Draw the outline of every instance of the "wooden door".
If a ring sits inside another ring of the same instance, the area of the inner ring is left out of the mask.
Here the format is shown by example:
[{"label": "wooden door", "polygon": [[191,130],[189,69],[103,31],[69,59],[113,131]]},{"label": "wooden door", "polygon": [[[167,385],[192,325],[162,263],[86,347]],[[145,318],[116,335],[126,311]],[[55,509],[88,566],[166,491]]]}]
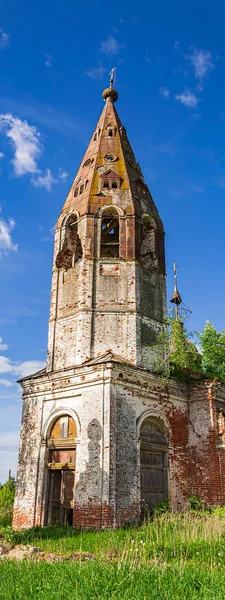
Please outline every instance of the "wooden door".
[{"label": "wooden door", "polygon": [[73,525],[73,515],[74,493],[74,480],[75,474],[73,470],[64,470],[62,473],[62,491],[61,495],[62,513],[62,520],[64,525]]},{"label": "wooden door", "polygon": [[53,469],[55,470],[49,470],[50,481],[49,490],[48,513],[47,524],[73,525],[73,506],[74,484],[74,479],[75,473],[73,469],[67,470]]},{"label": "wooden door", "polygon": [[52,524],[55,525],[60,523],[61,519],[61,471],[57,470],[49,472],[50,479],[49,486],[49,492],[48,515],[48,524]]},{"label": "wooden door", "polygon": [[162,425],[157,419],[149,417],[148,416],[142,424],[140,432],[141,443],[140,448],[140,470],[141,498],[142,516],[157,505],[167,499],[168,495],[168,469],[167,465],[168,457],[168,449],[166,436]]}]

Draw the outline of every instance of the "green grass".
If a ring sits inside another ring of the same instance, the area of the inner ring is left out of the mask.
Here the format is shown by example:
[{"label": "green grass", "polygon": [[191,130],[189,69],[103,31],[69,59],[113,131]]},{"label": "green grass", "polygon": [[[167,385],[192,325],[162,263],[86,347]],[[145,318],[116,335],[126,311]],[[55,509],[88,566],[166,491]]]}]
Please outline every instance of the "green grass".
[{"label": "green grass", "polygon": [[101,598],[103,600],[179,600],[224,600],[225,592],[225,515],[216,512],[212,514],[194,515],[190,513],[185,515],[163,515],[140,527],[112,531],[92,532],[81,532],[68,528],[47,527],[43,529],[36,528],[28,532],[10,534],[9,529],[5,530],[6,536],[17,544],[29,544],[36,545],[46,552],[53,552],[61,556],[67,557],[76,552],[88,552],[94,555],[94,560],[72,562],[68,561],[51,564],[40,562],[35,564],[31,561],[0,561],[0,600],[50,600],[63,600],[67,597],[71,600],[89,600]]}]

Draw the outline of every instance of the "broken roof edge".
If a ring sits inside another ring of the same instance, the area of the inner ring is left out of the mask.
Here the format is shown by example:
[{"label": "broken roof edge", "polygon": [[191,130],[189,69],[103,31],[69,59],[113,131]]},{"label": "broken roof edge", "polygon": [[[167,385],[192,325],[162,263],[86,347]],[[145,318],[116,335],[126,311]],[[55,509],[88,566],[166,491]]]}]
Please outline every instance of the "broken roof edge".
[{"label": "broken roof edge", "polygon": [[18,382],[19,384],[24,381],[31,379],[38,378],[38,377],[43,375],[46,374],[46,366],[45,368],[38,371],[32,374],[32,372],[30,375],[20,378],[22,379],[17,380],[17,384]]}]

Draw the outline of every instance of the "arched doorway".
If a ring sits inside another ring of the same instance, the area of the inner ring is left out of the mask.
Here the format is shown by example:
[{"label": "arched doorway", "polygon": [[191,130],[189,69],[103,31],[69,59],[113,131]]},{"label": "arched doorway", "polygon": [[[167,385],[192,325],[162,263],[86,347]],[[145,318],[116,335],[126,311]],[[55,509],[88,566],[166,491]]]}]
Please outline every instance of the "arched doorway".
[{"label": "arched doorway", "polygon": [[143,518],[145,513],[168,498],[168,444],[164,426],[160,420],[154,417],[149,416],[142,422],[140,430],[140,473],[141,495],[141,513]]},{"label": "arched doorway", "polygon": [[47,456],[48,484],[46,514],[46,525],[50,524],[73,525],[74,484],[76,455],[76,438],[77,434],[75,421],[71,416],[63,415],[55,419],[47,441]]}]

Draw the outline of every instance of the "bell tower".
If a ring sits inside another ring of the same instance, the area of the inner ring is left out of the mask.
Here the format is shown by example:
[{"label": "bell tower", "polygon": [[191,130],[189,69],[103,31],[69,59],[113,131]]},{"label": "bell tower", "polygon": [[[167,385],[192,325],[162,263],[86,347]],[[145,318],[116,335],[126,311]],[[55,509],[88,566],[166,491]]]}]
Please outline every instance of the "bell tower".
[{"label": "bell tower", "polygon": [[152,349],[166,313],[166,299],[164,237],[163,225],[139,165],[136,160],[125,130],[115,108],[118,95],[110,80],[110,88],[105,89],[102,94],[105,105],[67,197],[56,226],[55,235],[48,350],[48,371],[55,371],[82,364],[109,352],[135,365],[150,368],[154,365],[154,353]]},{"label": "bell tower", "polygon": [[[46,368],[19,381],[23,389],[23,407],[13,524],[15,529],[59,523],[84,528],[116,527],[140,518],[144,502],[151,506],[168,498],[168,474],[167,463],[168,451],[167,426],[156,411],[162,398],[168,397],[154,371],[154,346],[166,312],[166,296],[163,225],[115,107],[118,95],[110,80],[110,87],[102,92],[105,105],[67,197],[56,225],[55,233],[47,364]],[[148,420],[142,426],[143,414]],[[152,457],[146,468],[149,452]]]}]

